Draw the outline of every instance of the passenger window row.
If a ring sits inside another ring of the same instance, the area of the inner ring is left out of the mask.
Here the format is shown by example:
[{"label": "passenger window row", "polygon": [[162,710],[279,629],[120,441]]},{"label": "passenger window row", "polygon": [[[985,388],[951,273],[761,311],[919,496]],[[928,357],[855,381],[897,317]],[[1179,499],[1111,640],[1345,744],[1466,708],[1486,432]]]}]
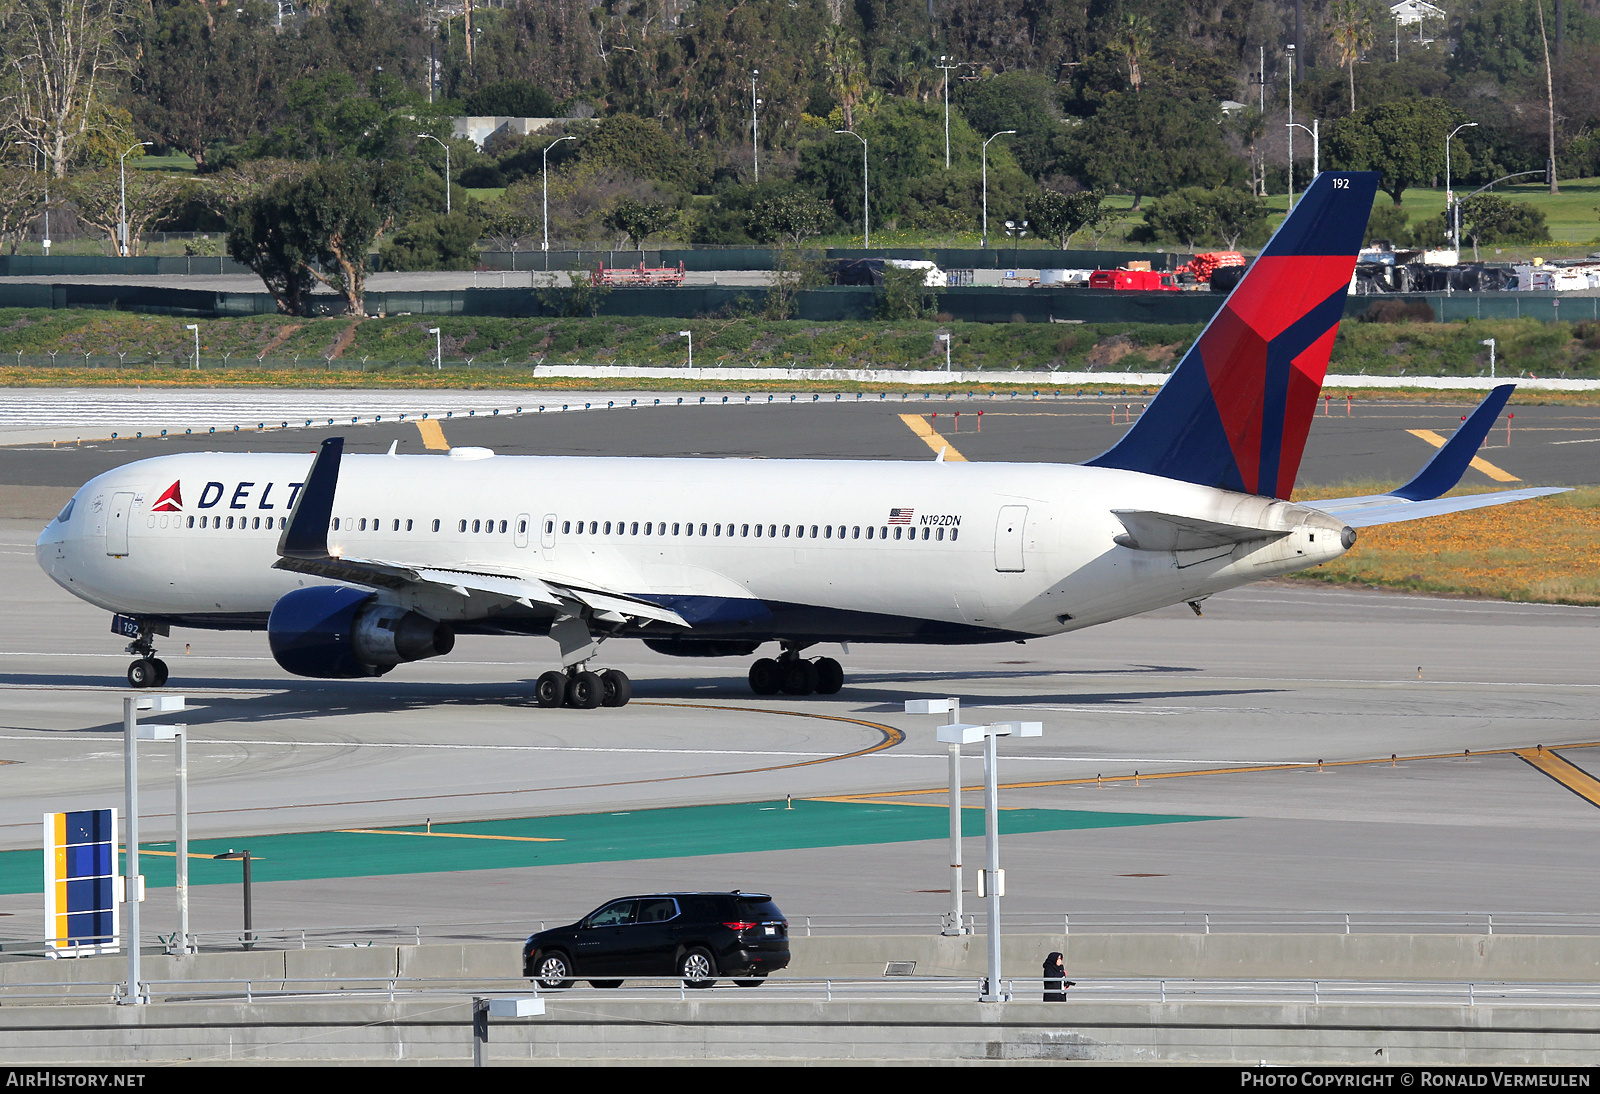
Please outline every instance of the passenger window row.
[{"label": "passenger window row", "polygon": [[[888,540],[892,537],[895,541],[958,539],[959,527],[925,527],[918,529],[905,526],[854,526],[728,523],[695,522],[674,522],[669,525],[665,522],[561,521],[562,535],[672,536],[774,539],[778,538],[840,540]],[[551,522],[546,522],[546,532],[551,531]]]},{"label": "passenger window row", "polygon": [[231,529],[246,530],[281,530],[287,527],[287,517],[259,517],[209,516],[203,515],[198,517],[191,515],[185,518],[184,527],[191,528]]}]

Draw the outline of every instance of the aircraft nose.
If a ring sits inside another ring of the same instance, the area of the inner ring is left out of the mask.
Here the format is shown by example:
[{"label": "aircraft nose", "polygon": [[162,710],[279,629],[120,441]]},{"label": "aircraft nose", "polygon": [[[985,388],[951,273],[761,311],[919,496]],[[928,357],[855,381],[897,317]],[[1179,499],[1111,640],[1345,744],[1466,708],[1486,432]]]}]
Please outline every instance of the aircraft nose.
[{"label": "aircraft nose", "polygon": [[41,567],[48,573],[54,575],[65,559],[66,547],[66,531],[59,521],[52,520],[40,534],[36,542],[36,558]]}]

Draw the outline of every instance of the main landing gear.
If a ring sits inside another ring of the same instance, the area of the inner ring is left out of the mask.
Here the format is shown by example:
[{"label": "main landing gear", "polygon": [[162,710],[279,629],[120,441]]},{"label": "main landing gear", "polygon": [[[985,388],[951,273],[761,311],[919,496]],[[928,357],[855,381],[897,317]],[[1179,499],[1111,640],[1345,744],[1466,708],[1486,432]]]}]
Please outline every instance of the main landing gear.
[{"label": "main landing gear", "polygon": [[137,689],[163,687],[167,682],[169,673],[167,664],[154,656],[155,651],[152,640],[153,631],[141,628],[138,637],[126,647],[125,652],[139,655],[129,666],[126,675],[130,686]]},{"label": "main landing gear", "polygon": [[751,667],[748,678],[751,689],[758,695],[774,695],[780,692],[796,697],[811,694],[834,695],[842,689],[844,674],[841,664],[832,658],[822,657],[809,660],[799,657],[800,646],[786,646],[779,658],[760,658]]},{"label": "main landing gear", "polygon": [[541,675],[536,683],[535,694],[537,706],[545,708],[565,706],[580,709],[593,709],[601,706],[612,707],[625,706],[631,698],[631,681],[621,670],[610,669],[597,673],[575,667],[567,671],[551,670]]}]

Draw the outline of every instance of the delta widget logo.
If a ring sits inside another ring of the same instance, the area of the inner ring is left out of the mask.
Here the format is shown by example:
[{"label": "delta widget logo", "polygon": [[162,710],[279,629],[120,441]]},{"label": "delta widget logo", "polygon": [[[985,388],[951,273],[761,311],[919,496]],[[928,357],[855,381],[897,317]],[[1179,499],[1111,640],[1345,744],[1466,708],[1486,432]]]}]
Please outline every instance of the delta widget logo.
[{"label": "delta widget logo", "polygon": [[175,481],[157,500],[150,511],[154,513],[177,513],[182,512],[182,501],[179,481]]}]

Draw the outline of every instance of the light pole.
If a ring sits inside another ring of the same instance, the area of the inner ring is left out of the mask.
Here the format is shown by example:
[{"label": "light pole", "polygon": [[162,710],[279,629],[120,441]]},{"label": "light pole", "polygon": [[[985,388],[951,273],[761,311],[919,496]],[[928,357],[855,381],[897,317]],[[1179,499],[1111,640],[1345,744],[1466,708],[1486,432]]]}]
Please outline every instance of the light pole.
[{"label": "light pole", "polygon": [[[186,954],[196,952],[196,948],[190,944],[188,889],[188,818],[186,724],[159,725],[146,723],[136,727],[136,740],[171,741],[175,744],[175,803],[176,807],[175,882],[179,915],[179,929],[168,946],[168,954]],[[162,697],[169,701],[180,697]]]},{"label": "light pole", "polygon": [[436,338],[436,369],[442,371],[442,329],[438,327],[428,329],[428,333],[434,334]]},{"label": "light pole", "polygon": [[545,268],[548,272],[548,252],[549,248],[548,227],[549,220],[548,213],[548,155],[550,148],[563,141],[577,139],[571,135],[561,137],[545,146],[543,150],[543,234],[542,249],[545,253]]},{"label": "light pole", "polygon": [[759,183],[759,155],[758,132],[758,107],[762,104],[762,100],[757,97],[756,91],[757,81],[760,74],[758,69],[754,69],[751,76],[752,130],[752,147],[754,171],[754,182]]},{"label": "light pole", "polygon": [[946,371],[951,372],[951,346],[952,338],[950,333],[942,333],[937,336],[939,340],[944,342],[946,350]]},{"label": "light pole", "polygon": [[450,162],[450,149],[446,143],[433,135],[425,133],[417,133],[417,137],[431,140],[438,144],[444,149],[446,162],[444,176],[447,215],[451,214],[451,202],[450,183],[451,179]]},{"label": "light pole", "polygon": [[49,255],[52,242],[50,238],[49,223],[49,162],[48,153],[42,146],[36,145],[30,141],[15,141],[14,144],[25,145],[34,149],[40,153],[45,180],[43,216],[44,225],[42,244],[45,256]]},{"label": "light pole", "polygon": [[1008,130],[995,133],[982,144],[982,246],[986,249],[988,240],[987,229],[987,164],[986,157],[988,144],[1002,135],[1014,135],[1016,131]]},{"label": "light pole", "polygon": [[683,330],[678,332],[680,337],[685,337],[688,341],[688,350],[687,367],[693,369],[692,331],[688,330]]},{"label": "light pole", "polygon": [[[964,922],[963,899],[963,867],[961,809],[960,742],[948,742],[950,862],[951,876],[951,904],[942,935],[961,935],[970,933]],[[906,700],[903,707],[907,714],[928,714],[945,713],[949,715],[947,726],[960,725],[960,698],[951,697],[942,699]],[[949,334],[939,336],[946,340],[948,348]]]},{"label": "light pole", "polygon": [[1310,128],[1301,123],[1290,123],[1291,135],[1292,140],[1292,129],[1296,128],[1306,131],[1313,139],[1313,181],[1320,170],[1320,154],[1319,119],[1314,119]]},{"label": "light pole", "polygon": [[137,148],[149,146],[154,142],[139,142],[119,154],[120,187],[119,226],[121,238],[121,257],[128,257],[128,229],[126,213],[126,186],[125,157]]},{"label": "light pole", "polygon": [[864,250],[870,250],[870,217],[868,201],[868,143],[863,137],[851,130],[836,130],[835,134],[848,134],[855,137],[862,142],[863,150],[863,214]]},{"label": "light pole", "polygon": [[949,93],[950,73],[958,68],[958,64],[948,63],[952,60],[947,56],[941,55],[937,67],[945,73],[943,92],[944,96],[944,125],[945,169],[949,169],[951,165],[949,131]]},{"label": "light pole", "polygon": [[199,328],[197,324],[185,325],[185,329],[194,332],[194,369],[199,371],[200,365],[200,357]]},{"label": "light pole", "polygon": [[137,1005],[148,1001],[140,986],[140,904],[144,897],[142,876],[139,872],[138,775],[136,742],[140,739],[153,739],[155,731],[176,728],[146,724],[143,728],[150,737],[140,731],[138,720],[140,710],[165,713],[185,710],[185,697],[173,695],[124,698],[125,804],[126,826],[124,898],[125,907],[124,920],[128,943],[128,992],[122,1002]]},{"label": "light pole", "polygon": [[1293,170],[1294,166],[1293,117],[1293,85],[1296,56],[1296,45],[1290,42],[1286,47],[1288,58],[1288,205],[1291,212],[1294,206],[1294,193]]},{"label": "light pole", "polygon": [[937,740],[949,744],[983,743],[984,753],[985,867],[978,874],[978,896],[987,900],[986,926],[988,957],[988,973],[980,1002],[1009,1002],[1010,996],[1002,989],[1000,899],[1004,894],[1004,874],[999,865],[998,812],[997,740],[999,736],[1037,737],[1042,735],[1042,723],[1018,721],[983,725],[951,724],[938,728]]},{"label": "light pole", "polygon": [[1018,254],[1021,238],[1028,234],[1029,222],[1024,220],[1019,223],[1008,220],[1005,223],[1005,234],[1014,240],[1013,267],[1018,264]]},{"label": "light pole", "polygon": [[1453,129],[1446,139],[1447,181],[1446,187],[1447,195],[1447,213],[1452,231],[1452,240],[1454,249],[1459,253],[1459,216],[1455,206],[1451,181],[1451,154],[1450,143],[1454,136],[1462,129],[1470,127],[1477,127],[1478,123],[1468,122],[1460,125]]},{"label": "light pole", "polygon": [[1495,378],[1495,371],[1496,363],[1495,359],[1496,341],[1493,337],[1487,339],[1481,340],[1480,344],[1488,347],[1490,351],[1489,366],[1490,364],[1490,375],[1491,379]]}]

